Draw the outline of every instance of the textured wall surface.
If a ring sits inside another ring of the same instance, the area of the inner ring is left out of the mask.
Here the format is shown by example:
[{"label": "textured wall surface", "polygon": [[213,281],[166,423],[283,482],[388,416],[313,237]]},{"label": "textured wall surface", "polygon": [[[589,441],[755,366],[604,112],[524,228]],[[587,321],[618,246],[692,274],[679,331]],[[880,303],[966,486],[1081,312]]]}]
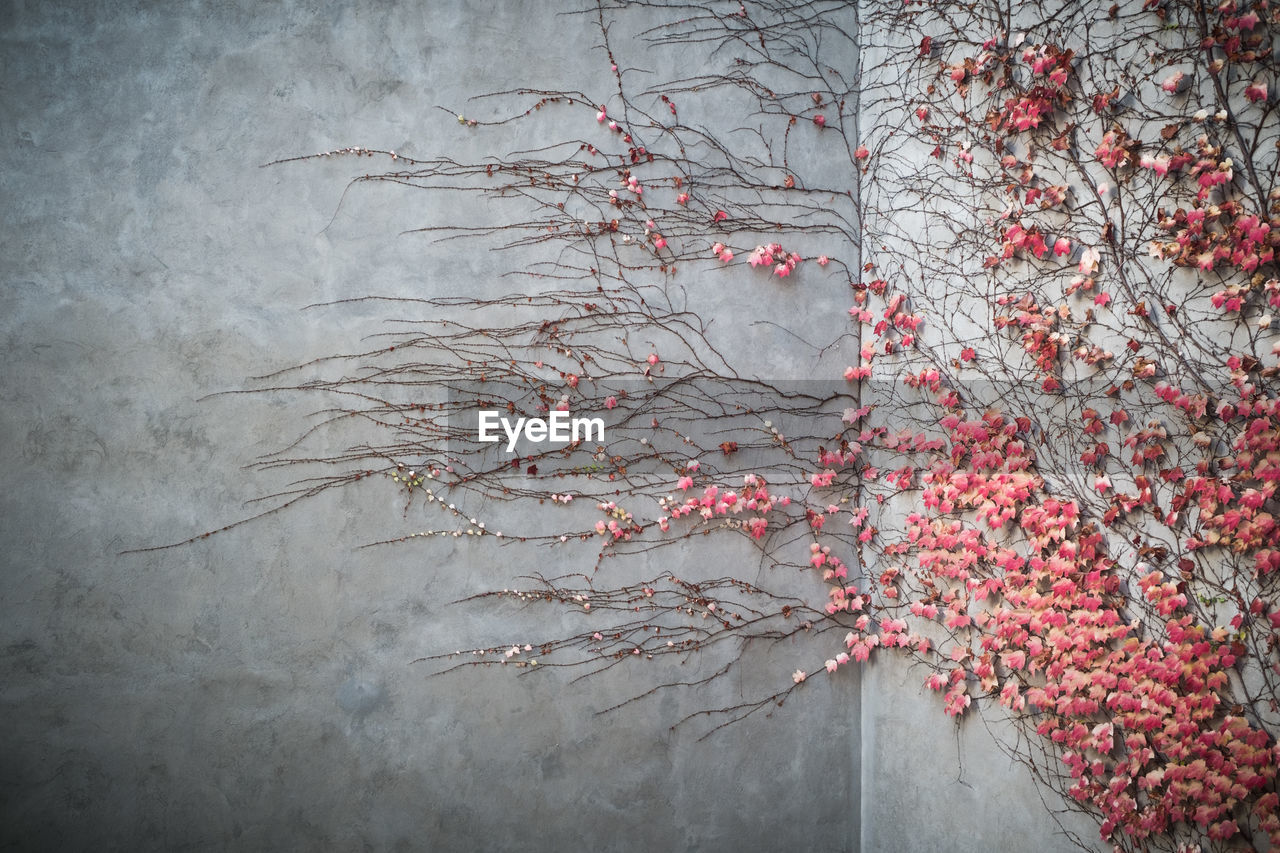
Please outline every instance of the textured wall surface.
[{"label": "textured wall surface", "polygon": [[[785,643],[701,699],[670,696],[598,716],[635,686],[625,672],[580,685],[559,674],[474,671],[433,678],[416,657],[519,633],[528,613],[450,606],[450,601],[529,571],[481,542],[453,549],[356,548],[403,528],[404,502],[372,483],[179,549],[124,555],[121,551],[183,538],[246,515],[245,500],[280,488],[280,477],[243,468],[290,437],[311,407],[285,396],[206,395],[244,387],[248,377],[355,346],[386,319],[385,308],[305,309],[307,305],[371,292],[404,295],[467,293],[507,269],[484,252],[428,266],[425,240],[400,231],[440,213],[432,200],[380,188],[347,189],[351,160],[259,168],[275,158],[357,144],[423,155],[477,144],[437,104],[457,108],[471,93],[520,85],[603,87],[591,18],[551,14],[543,2],[208,2],[168,3],[0,3],[0,181],[4,238],[0,251],[0,473],[0,721],[6,741],[0,767],[0,848],[79,850],[910,850],[1067,849],[1024,773],[986,747],[979,721],[956,730],[910,676],[884,657],[861,690],[855,677],[812,685],[770,718],[759,716],[704,741],[670,724],[699,707],[773,688],[794,659]],[[746,560],[729,546],[689,561]]]}]

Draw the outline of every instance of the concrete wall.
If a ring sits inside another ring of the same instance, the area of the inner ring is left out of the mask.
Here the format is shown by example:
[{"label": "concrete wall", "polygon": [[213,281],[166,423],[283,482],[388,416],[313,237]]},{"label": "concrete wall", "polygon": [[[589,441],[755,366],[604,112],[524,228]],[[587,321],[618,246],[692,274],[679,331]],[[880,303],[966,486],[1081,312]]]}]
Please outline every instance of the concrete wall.
[{"label": "concrete wall", "polygon": [[[472,671],[433,679],[414,659],[527,626],[529,613],[450,606],[461,595],[510,582],[522,569],[487,549],[355,548],[403,527],[403,503],[384,489],[351,490],[180,549],[122,556],[122,550],[175,540],[245,515],[242,500],[280,488],[280,478],[242,467],[293,433],[311,406],[288,397],[205,396],[245,386],[247,377],[358,344],[387,317],[381,308],[303,311],[305,305],[370,292],[415,295],[461,292],[504,271],[504,261],[480,253],[454,272],[424,268],[425,241],[398,232],[438,212],[430,200],[375,187],[345,193],[351,161],[259,169],[273,158],[358,144],[424,155],[439,149],[485,153],[435,105],[460,105],[472,93],[524,83],[600,89],[603,59],[590,18],[556,16],[541,2],[2,3],[0,10],[0,182],[3,189],[0,312],[5,369],[0,374],[0,722],[7,738],[0,766],[0,845],[6,849],[869,850],[1068,849],[1021,772],[991,752],[976,721],[957,733],[914,677],[883,657],[861,689],[856,677],[812,685],[770,718],[759,716],[704,741],[670,725],[688,712],[769,686],[798,654],[785,644],[703,696],[675,695],[598,717],[636,684],[628,672],[574,685],[568,675]],[[960,773],[960,743],[975,756]]]}]

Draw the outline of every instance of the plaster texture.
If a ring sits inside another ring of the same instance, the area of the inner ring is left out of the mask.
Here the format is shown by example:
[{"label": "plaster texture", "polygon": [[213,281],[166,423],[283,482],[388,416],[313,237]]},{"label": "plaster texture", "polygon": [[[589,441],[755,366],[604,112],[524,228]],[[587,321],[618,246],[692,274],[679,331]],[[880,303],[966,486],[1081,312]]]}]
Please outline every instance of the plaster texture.
[{"label": "plaster texture", "polygon": [[[358,144],[424,156],[441,150],[486,154],[439,106],[519,84],[602,88],[593,22],[534,2],[204,2],[0,2],[0,347],[0,728],[0,848],[16,850],[771,850],[848,851],[1069,849],[1018,768],[984,759],[966,771],[963,797],[952,783],[957,734],[915,679],[878,662],[871,675],[815,684],[770,717],[758,716],[703,741],[671,724],[688,712],[768,686],[795,658],[785,643],[703,697],[674,695],[598,716],[636,684],[621,670],[582,685],[559,673],[466,672],[433,678],[417,657],[530,630],[527,611],[451,606],[461,595],[508,583],[524,570],[487,542],[449,549],[357,549],[357,545],[403,530],[403,503],[382,489],[352,489],[179,549],[124,555],[123,551],[183,538],[246,515],[244,500],[279,489],[280,477],[243,467],[292,436],[313,405],[286,396],[209,395],[245,387],[251,376],[356,346],[387,319],[386,308],[306,309],[309,305],[372,292],[399,295],[466,293],[495,281],[511,262],[482,253],[431,264],[428,241],[400,232],[441,212],[439,197],[348,186],[351,160],[260,168],[276,158]],[[732,548],[687,559],[734,561]]]}]

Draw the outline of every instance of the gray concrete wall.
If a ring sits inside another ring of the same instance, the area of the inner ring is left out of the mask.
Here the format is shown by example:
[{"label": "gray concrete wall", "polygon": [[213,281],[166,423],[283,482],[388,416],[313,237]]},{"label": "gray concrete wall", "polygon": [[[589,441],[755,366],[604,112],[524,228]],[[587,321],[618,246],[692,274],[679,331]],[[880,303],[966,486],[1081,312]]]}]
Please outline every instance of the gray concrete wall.
[{"label": "gray concrete wall", "polygon": [[0,7],[0,185],[3,189],[0,314],[5,367],[0,377],[0,719],[7,740],[0,766],[0,845],[6,849],[745,850],[1065,849],[1026,778],[998,760],[970,766],[956,795],[956,734],[935,703],[885,657],[864,694],[855,676],[813,685],[768,719],[761,715],[704,741],[670,725],[688,712],[750,694],[796,658],[786,644],[704,696],[672,696],[598,716],[636,684],[627,672],[576,685],[568,675],[473,671],[434,679],[413,659],[526,627],[529,613],[450,606],[460,595],[507,583],[522,571],[495,549],[356,549],[357,545],[403,529],[403,502],[383,488],[355,489],[180,549],[128,556],[122,550],[177,539],[245,515],[244,499],[279,489],[280,478],[242,467],[279,446],[312,407],[289,397],[205,396],[245,386],[247,377],[358,344],[387,317],[379,307],[302,311],[309,304],[371,292],[411,295],[463,292],[505,270],[503,260],[478,254],[452,274],[424,264],[428,243],[398,232],[440,212],[431,200],[376,187],[345,194],[351,161],[259,169],[276,157],[359,144],[421,155],[443,150],[482,155],[476,139],[434,107],[522,83],[583,88],[603,86],[590,18],[554,16],[544,3],[3,3]]}]

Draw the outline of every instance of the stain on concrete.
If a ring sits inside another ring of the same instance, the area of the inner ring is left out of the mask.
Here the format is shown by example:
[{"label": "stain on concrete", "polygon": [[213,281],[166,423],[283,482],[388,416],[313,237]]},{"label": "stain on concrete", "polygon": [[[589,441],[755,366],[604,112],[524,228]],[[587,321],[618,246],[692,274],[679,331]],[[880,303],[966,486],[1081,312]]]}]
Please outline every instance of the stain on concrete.
[{"label": "stain on concrete", "polygon": [[342,709],[358,719],[364,718],[386,703],[386,693],[380,685],[371,680],[357,676],[353,676],[341,684],[337,692],[337,703]]}]

